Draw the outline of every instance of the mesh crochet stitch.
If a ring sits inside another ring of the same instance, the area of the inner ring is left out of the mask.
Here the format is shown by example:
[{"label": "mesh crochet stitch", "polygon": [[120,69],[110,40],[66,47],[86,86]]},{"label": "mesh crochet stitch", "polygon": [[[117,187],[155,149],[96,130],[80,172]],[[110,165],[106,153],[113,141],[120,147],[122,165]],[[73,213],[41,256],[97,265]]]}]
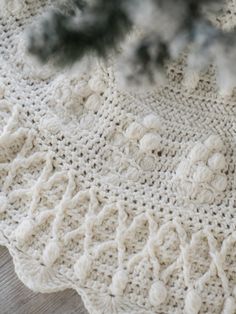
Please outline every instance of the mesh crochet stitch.
[{"label": "mesh crochet stitch", "polygon": [[[57,73],[49,67],[36,67],[23,53],[22,32],[34,16],[40,15],[49,4],[46,0],[34,1],[9,0],[1,2],[5,5],[0,18],[1,63],[0,106],[0,244],[7,246],[12,256],[18,276],[28,287],[36,291],[49,292],[72,288],[78,291],[90,313],[187,313],[235,314],[236,282],[235,270],[236,226],[236,178],[235,173],[236,157],[236,123],[235,94],[227,98],[220,98],[217,92],[214,69],[210,69],[200,80],[193,92],[183,87],[184,60],[172,65],[168,70],[169,84],[160,90],[143,95],[137,95],[119,90],[113,67],[98,63],[91,74]],[[235,27],[236,2],[229,1],[227,10],[219,22],[224,27]]]}]

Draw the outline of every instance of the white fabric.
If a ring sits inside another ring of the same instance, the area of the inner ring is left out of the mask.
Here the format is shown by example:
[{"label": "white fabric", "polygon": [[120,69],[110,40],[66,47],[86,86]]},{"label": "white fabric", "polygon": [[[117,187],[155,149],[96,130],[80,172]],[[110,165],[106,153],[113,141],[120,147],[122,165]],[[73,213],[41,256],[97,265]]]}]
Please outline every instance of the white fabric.
[{"label": "white fabric", "polygon": [[[113,313],[224,314],[236,314],[236,183],[236,98],[235,94],[226,98],[219,96],[213,67],[203,76],[192,91],[183,86],[184,60],[168,68],[168,85],[162,89],[140,95],[118,89],[114,67],[99,64],[88,74],[80,76],[76,71],[57,73],[48,66],[37,66],[24,52],[24,29],[48,7],[47,1],[1,0],[0,41],[0,244],[7,246],[13,258],[16,272],[21,280],[34,291],[49,292],[72,288],[78,291],[90,313]],[[236,5],[232,0],[219,22],[224,29],[235,27]]]}]

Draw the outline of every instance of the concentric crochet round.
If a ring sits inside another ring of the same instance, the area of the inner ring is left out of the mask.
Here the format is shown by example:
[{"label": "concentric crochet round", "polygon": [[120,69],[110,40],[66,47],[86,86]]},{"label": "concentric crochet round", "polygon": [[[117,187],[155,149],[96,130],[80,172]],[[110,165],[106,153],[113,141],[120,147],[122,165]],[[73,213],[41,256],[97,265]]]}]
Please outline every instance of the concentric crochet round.
[{"label": "concentric crochet round", "polygon": [[[98,63],[90,73],[80,75],[75,71],[57,73],[48,66],[37,66],[24,52],[24,29],[50,5],[45,1],[3,0],[1,4],[0,31],[0,244],[7,246],[13,258],[17,275],[28,287],[36,291],[49,292],[72,288],[78,291],[90,313],[177,314],[236,314],[236,96],[219,97],[213,67],[202,77],[194,89],[184,87],[185,61],[181,61],[168,68],[168,85],[158,90],[138,95],[118,88],[114,67]],[[236,6],[233,0],[218,23],[225,29],[236,26]]]}]

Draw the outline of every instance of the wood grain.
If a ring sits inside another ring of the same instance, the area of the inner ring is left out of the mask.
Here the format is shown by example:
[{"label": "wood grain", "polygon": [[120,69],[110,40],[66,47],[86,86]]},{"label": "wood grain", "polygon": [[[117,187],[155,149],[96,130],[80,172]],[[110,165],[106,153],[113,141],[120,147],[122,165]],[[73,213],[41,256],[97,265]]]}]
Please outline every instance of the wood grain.
[{"label": "wood grain", "polygon": [[86,314],[88,313],[84,307],[81,299],[75,290],[66,290],[62,292],[47,294],[35,293],[25,287],[15,274],[12,259],[6,248],[0,246],[0,314],[76,314]]}]

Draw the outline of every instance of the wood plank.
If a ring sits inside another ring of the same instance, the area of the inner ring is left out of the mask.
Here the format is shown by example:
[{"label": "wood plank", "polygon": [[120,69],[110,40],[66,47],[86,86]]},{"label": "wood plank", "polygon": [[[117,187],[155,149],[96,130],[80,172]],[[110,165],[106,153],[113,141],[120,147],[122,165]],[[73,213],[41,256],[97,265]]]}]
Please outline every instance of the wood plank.
[{"label": "wood plank", "polygon": [[88,313],[84,307],[81,299],[77,292],[69,289],[62,292],[47,294],[35,293],[25,287],[15,274],[12,259],[6,248],[0,246],[0,313],[3,314],[76,314],[86,314]]}]

